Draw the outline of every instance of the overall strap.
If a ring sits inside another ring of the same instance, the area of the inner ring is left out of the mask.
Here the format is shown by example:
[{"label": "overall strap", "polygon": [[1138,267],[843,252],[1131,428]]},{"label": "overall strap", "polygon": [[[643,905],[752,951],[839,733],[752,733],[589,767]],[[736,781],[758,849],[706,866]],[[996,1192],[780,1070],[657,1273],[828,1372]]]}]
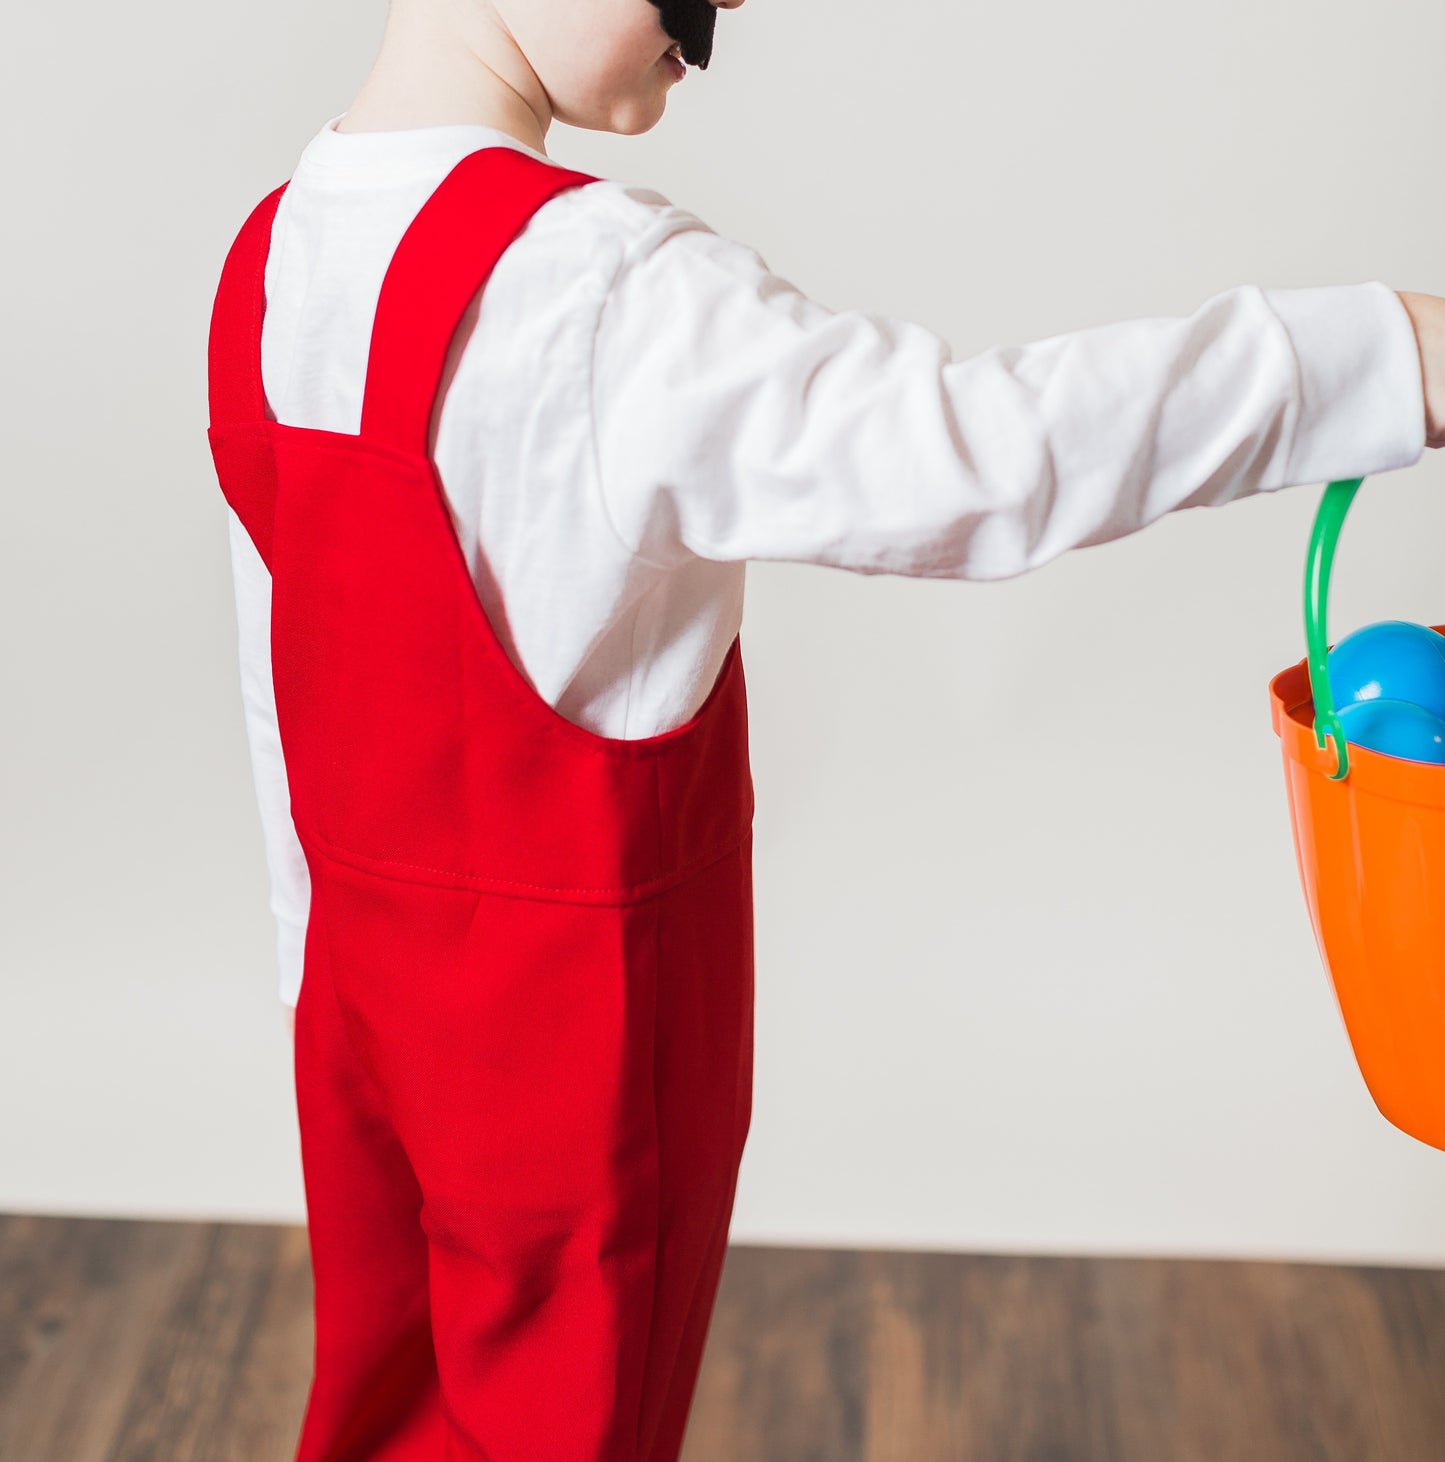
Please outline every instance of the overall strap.
[{"label": "overall strap", "polygon": [[598,179],[592,175],[559,167],[503,144],[471,152],[450,172],[419,211],[398,245],[382,285],[372,332],[360,431],[361,438],[412,455],[426,456],[432,414],[451,342],[469,305],[490,275],[499,257],[540,206],[557,193]]},{"label": "overall strap", "polygon": [[267,568],[271,569],[277,487],[276,464],[266,416],[261,357],[261,332],[265,306],[264,277],[276,207],[288,184],[283,184],[256,205],[228,252],[212,309],[208,355],[210,425],[208,437],[221,491],[250,537]]},{"label": "overall strap", "polygon": [[213,308],[209,339],[209,403],[211,427],[225,427],[264,421],[265,417],[260,342],[265,303],[264,276],[273,223],[281,196],[289,184],[283,183],[256,206],[237,236],[225,260]]}]

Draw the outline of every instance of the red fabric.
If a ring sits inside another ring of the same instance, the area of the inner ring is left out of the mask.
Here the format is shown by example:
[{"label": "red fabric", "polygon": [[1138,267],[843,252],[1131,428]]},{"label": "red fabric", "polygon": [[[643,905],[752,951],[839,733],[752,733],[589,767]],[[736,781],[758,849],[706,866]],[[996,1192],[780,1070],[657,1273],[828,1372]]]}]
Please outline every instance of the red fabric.
[{"label": "red fabric", "polygon": [[399,244],[379,296],[359,436],[288,426],[267,419],[259,364],[265,260],[282,185],[256,208],[228,254],[210,337],[211,441],[220,486],[272,573],[272,674],[294,819],[311,875],[311,908],[295,1034],[295,1073],[315,1296],[316,1357],[296,1462],[590,1462],[676,1462],[717,1288],[751,1109],[753,1014],[752,790],[741,643],[734,639],[707,702],[687,725],[641,741],[603,738],[560,717],[507,658],[478,601],[426,443],[447,349],[468,304],[532,213],[557,191],[596,180],[499,146],[467,155],[438,187]]}]

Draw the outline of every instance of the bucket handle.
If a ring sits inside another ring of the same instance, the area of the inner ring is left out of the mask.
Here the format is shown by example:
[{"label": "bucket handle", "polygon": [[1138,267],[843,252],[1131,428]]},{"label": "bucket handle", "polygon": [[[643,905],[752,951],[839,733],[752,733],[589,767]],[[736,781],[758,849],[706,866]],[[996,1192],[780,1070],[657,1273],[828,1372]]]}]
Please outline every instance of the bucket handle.
[{"label": "bucket handle", "polygon": [[1335,547],[1349,506],[1364,478],[1337,480],[1327,485],[1315,518],[1306,561],[1304,600],[1309,679],[1314,709],[1314,734],[1317,747],[1324,751],[1327,737],[1334,741],[1337,766],[1329,775],[1332,780],[1342,780],[1348,775],[1349,763],[1346,741],[1334,702],[1327,671],[1327,598]]}]

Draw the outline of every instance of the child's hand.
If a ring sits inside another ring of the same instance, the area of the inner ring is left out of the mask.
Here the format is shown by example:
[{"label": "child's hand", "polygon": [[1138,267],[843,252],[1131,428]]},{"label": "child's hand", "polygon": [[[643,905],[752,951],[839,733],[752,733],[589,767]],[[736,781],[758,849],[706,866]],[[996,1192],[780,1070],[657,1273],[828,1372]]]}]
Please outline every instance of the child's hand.
[{"label": "child's hand", "polygon": [[1396,291],[1414,324],[1421,357],[1426,409],[1426,446],[1433,448],[1445,447],[1445,298],[1419,293]]},{"label": "child's hand", "polygon": [[295,1010],[293,1006],[285,1006],[286,1019],[288,1030],[294,1041],[294,1032]]}]

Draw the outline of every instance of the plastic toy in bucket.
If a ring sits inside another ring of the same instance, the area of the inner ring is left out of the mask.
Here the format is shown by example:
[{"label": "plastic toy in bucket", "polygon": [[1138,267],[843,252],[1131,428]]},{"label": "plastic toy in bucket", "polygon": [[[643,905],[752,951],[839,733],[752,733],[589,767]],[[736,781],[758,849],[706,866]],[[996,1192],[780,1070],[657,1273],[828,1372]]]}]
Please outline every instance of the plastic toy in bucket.
[{"label": "plastic toy in bucket", "polygon": [[1317,944],[1333,985],[1353,1053],[1372,1099],[1384,1117],[1413,1138],[1445,1150],[1445,767],[1348,743],[1330,684],[1326,622],[1328,588],[1334,550],[1345,514],[1363,478],[1329,483],[1316,518],[1306,563],[1305,598],[1307,657],[1270,681],[1272,724],[1281,741],[1298,870]]}]

